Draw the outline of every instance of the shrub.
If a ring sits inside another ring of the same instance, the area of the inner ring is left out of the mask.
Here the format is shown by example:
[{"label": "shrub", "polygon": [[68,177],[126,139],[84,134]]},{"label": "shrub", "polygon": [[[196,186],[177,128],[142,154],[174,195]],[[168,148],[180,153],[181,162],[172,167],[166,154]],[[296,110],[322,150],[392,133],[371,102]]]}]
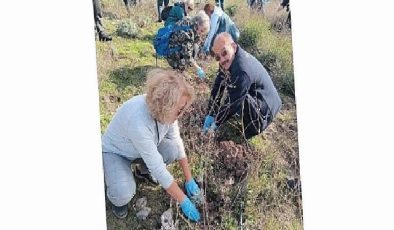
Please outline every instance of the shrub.
[{"label": "shrub", "polygon": [[279,91],[286,95],[294,97],[294,78],[292,60],[292,54],[291,37],[287,36],[284,34],[279,34],[272,30],[272,26],[270,22],[262,18],[255,15],[251,15],[251,20],[245,21],[246,20],[241,21],[240,26],[241,34],[239,44],[246,50],[258,59],[268,71]]},{"label": "shrub", "polygon": [[240,34],[241,34],[239,42],[240,45],[247,50],[252,52],[259,44],[264,37],[269,37],[270,35],[270,23],[257,17],[253,17],[255,18],[251,18],[251,20],[244,21],[243,20],[239,26],[240,30]]},{"label": "shrub", "polygon": [[122,37],[129,38],[135,38],[138,34],[138,29],[135,23],[134,23],[130,21],[123,21],[118,24],[116,32],[117,32],[117,35]]},{"label": "shrub", "polygon": [[261,50],[257,56],[256,54],[256,58],[260,61],[270,74],[274,72],[276,69],[277,56],[274,53],[270,52],[261,52]]},{"label": "shrub", "polygon": [[295,96],[294,83],[294,77],[293,70],[292,66],[287,63],[289,60],[276,50],[271,48],[264,50],[259,47],[258,52],[255,56],[263,65],[267,70],[272,78],[279,91],[280,91],[284,94],[291,96]]},{"label": "shrub", "polygon": [[248,50],[251,49],[255,48],[257,46],[259,38],[261,37],[262,29],[260,26],[252,24],[248,25],[244,26],[246,27],[239,29],[241,30],[240,33],[241,35],[239,40],[239,44],[244,48]]}]

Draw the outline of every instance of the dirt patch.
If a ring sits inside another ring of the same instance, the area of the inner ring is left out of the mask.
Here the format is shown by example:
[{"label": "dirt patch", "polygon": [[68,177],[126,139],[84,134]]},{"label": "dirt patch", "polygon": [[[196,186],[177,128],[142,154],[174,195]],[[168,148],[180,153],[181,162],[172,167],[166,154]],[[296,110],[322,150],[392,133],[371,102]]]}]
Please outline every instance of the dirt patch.
[{"label": "dirt patch", "polygon": [[[246,171],[248,167],[247,158],[247,151],[244,146],[235,144],[233,141],[223,141],[219,143],[219,147],[214,156],[214,160],[216,164],[220,164],[219,169],[216,174],[221,177],[219,178],[224,178],[226,181],[231,180],[235,182],[239,182],[246,174]],[[235,183],[226,183],[230,185]]]},{"label": "dirt patch", "polygon": [[232,141],[222,141],[217,143],[215,152],[211,157],[211,164],[206,169],[206,176],[202,188],[205,193],[206,203],[202,208],[202,213],[205,213],[204,222],[199,225],[203,229],[215,226],[223,226],[225,221],[224,217],[229,215],[238,220],[241,211],[242,213],[242,203],[245,197],[243,191],[247,182],[247,178],[252,160],[255,155],[254,152],[246,148],[246,146],[237,144]]}]

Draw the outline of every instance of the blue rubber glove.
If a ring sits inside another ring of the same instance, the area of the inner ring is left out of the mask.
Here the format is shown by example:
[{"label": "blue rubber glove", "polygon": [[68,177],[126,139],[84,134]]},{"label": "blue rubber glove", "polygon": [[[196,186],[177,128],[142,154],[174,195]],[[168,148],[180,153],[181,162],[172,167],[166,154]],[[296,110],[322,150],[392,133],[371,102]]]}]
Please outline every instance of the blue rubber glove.
[{"label": "blue rubber glove", "polygon": [[193,204],[198,205],[196,206],[203,204],[204,202],[203,196],[200,189],[193,178],[185,183],[185,187],[188,198],[189,197]]},{"label": "blue rubber glove", "polygon": [[215,121],[214,117],[213,117],[209,115],[207,115],[205,119],[203,127],[204,133],[207,133],[209,129],[215,130],[217,127],[215,123]]},{"label": "blue rubber glove", "polygon": [[197,72],[198,76],[201,80],[205,79],[205,73],[201,67],[198,67]]},{"label": "blue rubber glove", "polygon": [[182,203],[181,202],[180,206],[183,212],[186,216],[186,217],[192,221],[196,222],[200,220],[200,214],[193,203],[192,203],[188,197],[186,197]]},{"label": "blue rubber glove", "polygon": [[192,179],[190,180],[185,183],[185,187],[187,194],[188,197],[190,198],[197,195],[200,195],[201,192],[199,188],[194,179]]}]

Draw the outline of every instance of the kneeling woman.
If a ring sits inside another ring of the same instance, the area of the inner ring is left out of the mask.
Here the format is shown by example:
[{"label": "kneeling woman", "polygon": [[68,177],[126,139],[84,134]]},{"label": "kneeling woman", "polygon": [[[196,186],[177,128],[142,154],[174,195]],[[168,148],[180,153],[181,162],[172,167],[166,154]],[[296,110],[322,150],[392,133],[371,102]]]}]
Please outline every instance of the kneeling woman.
[{"label": "kneeling woman", "polygon": [[[105,179],[108,199],[113,204],[112,211],[119,218],[127,217],[127,205],[136,193],[136,185],[130,163],[137,162],[143,162],[151,174],[167,192],[171,197],[178,201],[184,214],[192,221],[200,220],[200,214],[189,198],[195,195],[200,195],[200,191],[191,174],[182,139],[181,139],[177,120],[191,104],[194,97],[193,88],[186,82],[181,74],[171,70],[156,69],[148,72],[146,86],[146,94],[135,96],[123,104],[115,114],[102,138],[103,158]],[[185,195],[165,166],[175,160],[179,162],[186,180],[185,188],[188,196]]]}]

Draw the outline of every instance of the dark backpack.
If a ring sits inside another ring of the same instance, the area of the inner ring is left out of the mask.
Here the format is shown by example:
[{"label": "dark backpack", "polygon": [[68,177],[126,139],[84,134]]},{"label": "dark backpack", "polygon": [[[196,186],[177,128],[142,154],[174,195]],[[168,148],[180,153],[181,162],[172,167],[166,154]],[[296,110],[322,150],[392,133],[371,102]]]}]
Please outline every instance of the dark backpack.
[{"label": "dark backpack", "polygon": [[173,7],[174,6],[167,6],[162,10],[161,15],[161,19],[164,21],[166,21],[169,15],[169,13]]},{"label": "dark backpack", "polygon": [[188,26],[181,26],[174,24],[176,25],[172,25],[165,27],[163,27],[159,29],[156,36],[153,41],[153,43],[157,56],[162,57],[166,57],[171,53],[178,51],[182,48],[181,47],[169,48],[169,41],[172,34],[177,31],[182,30],[187,30],[191,28]]}]

